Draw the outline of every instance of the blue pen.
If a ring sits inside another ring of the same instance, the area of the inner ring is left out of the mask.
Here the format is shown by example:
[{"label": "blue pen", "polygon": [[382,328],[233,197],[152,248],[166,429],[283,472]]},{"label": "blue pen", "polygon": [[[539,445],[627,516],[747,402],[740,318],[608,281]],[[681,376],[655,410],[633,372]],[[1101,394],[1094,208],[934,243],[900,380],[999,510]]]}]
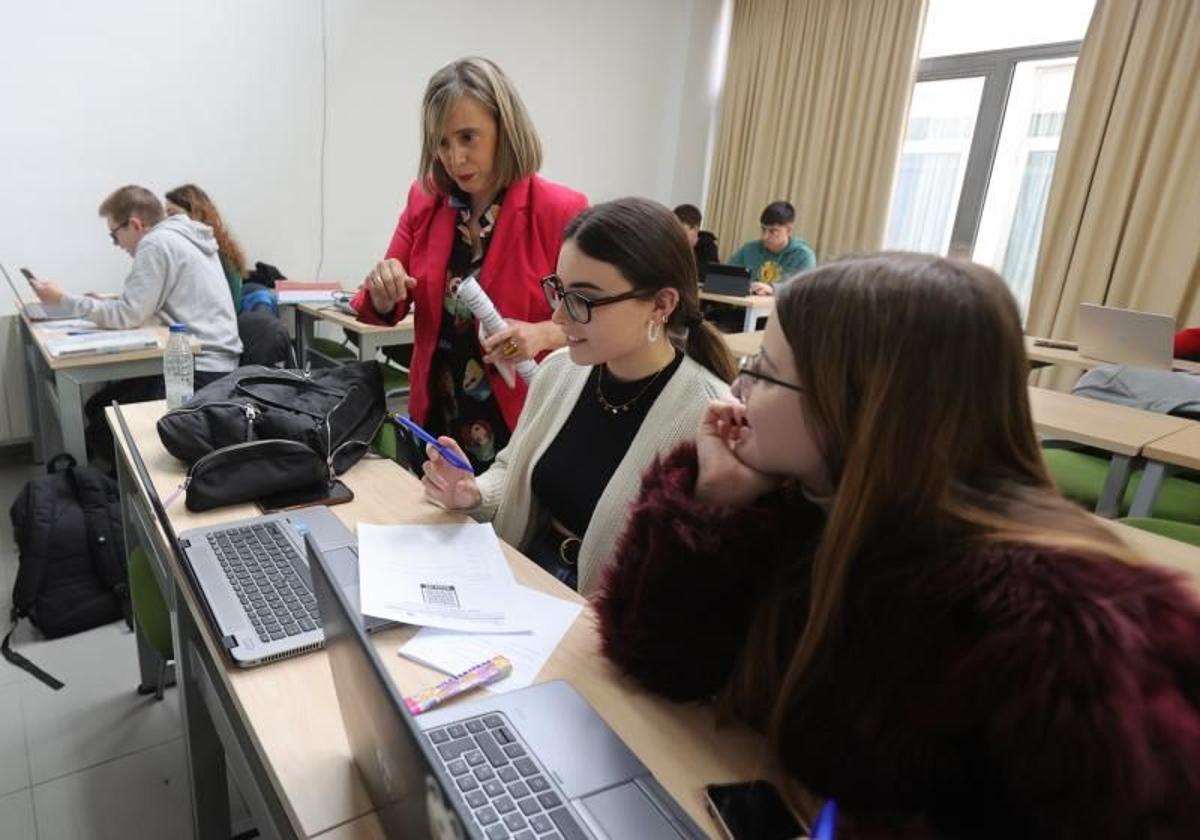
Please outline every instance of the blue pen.
[{"label": "blue pen", "polygon": [[812,835],[812,840],[834,840],[837,811],[835,800],[829,799],[824,804],[817,817]]},{"label": "blue pen", "polygon": [[441,443],[407,416],[396,414],[393,419],[408,430],[420,440],[434,447],[437,452],[452,465],[459,469],[475,475],[471,464],[465,460]]}]

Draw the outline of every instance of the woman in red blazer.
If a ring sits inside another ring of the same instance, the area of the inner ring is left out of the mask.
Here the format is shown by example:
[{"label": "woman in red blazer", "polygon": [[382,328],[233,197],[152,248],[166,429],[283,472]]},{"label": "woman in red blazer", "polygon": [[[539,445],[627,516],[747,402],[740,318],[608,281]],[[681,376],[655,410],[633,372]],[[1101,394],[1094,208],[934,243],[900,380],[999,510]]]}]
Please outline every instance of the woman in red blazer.
[{"label": "woman in red blazer", "polygon": [[[524,106],[508,78],[494,63],[482,58],[466,58],[447,65],[431,78],[423,100],[423,139],[418,182],[414,182],[384,260],[370,272],[352,303],[361,322],[392,324],[415,311],[415,333],[411,366],[410,415],[434,434],[455,437],[480,472],[487,468],[515,426],[526,396],[526,385],[518,376],[510,387],[493,364],[498,361],[510,363],[539,358],[566,343],[540,288],[541,278],[554,272],[565,225],[588,204],[584,195],[537,176],[542,157],[540,142]],[[473,315],[454,295],[459,281],[476,271],[481,285],[510,327],[481,342]]]}]

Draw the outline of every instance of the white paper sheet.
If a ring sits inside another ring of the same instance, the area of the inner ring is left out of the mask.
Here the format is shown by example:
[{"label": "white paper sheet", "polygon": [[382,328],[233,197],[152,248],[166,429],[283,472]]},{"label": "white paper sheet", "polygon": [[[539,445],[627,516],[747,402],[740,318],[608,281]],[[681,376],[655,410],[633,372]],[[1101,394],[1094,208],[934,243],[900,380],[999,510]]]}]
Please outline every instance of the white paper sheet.
[{"label": "white paper sheet", "polygon": [[512,663],[513,670],[510,676],[487,687],[492,691],[504,692],[530,686],[581,611],[582,604],[562,600],[523,586],[517,586],[514,611],[527,620],[531,632],[515,634],[467,633],[428,628],[423,629],[398,650],[400,655],[452,675],[459,674],[498,654],[506,656]]},{"label": "white paper sheet", "polygon": [[49,354],[56,357],[63,356],[97,353],[117,353],[149,347],[157,347],[159,343],[157,336],[152,332],[141,330],[104,330],[95,332],[86,332],[77,335],[67,334],[55,334],[46,338],[45,347]]},{"label": "white paper sheet", "polygon": [[96,323],[86,319],[70,318],[57,320],[39,322],[38,326],[43,330],[48,332],[79,331],[90,330],[95,331],[100,329]]},{"label": "white paper sheet", "polygon": [[439,525],[384,525],[358,524],[360,593],[362,611],[368,615],[410,624],[476,632],[523,632],[526,628],[521,616],[513,607],[517,587],[491,524],[470,523]]}]

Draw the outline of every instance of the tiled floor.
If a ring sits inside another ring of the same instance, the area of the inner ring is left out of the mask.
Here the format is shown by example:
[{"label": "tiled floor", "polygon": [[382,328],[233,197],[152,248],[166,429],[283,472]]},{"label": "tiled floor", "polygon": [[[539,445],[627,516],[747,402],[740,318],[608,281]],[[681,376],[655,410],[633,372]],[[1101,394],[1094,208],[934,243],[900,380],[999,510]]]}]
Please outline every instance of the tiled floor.
[{"label": "tiled floor", "polygon": [[[0,838],[7,840],[130,840],[190,837],[187,780],[176,691],[170,688],[162,702],[135,694],[138,677],[134,636],[119,622],[55,641],[37,638],[25,621],[12,646],[67,685],[57,693],[0,659]],[[40,467],[4,465],[0,467],[0,616],[7,617],[18,562],[7,510],[27,479],[43,473]]]}]

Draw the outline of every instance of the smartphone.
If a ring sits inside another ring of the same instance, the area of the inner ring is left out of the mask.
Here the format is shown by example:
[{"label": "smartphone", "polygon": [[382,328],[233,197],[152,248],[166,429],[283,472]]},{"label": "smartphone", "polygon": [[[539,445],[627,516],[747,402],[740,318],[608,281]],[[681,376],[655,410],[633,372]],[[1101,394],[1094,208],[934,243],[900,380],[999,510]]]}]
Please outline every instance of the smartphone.
[{"label": "smartphone", "polygon": [[341,480],[336,480],[329,485],[301,488],[297,490],[290,490],[257,500],[257,505],[263,513],[272,513],[316,505],[332,506],[352,501],[354,497],[353,493]]},{"label": "smartphone", "polygon": [[29,283],[32,289],[35,280],[37,279],[33,273],[29,269],[25,267],[21,267],[19,270]]},{"label": "smartphone", "polygon": [[727,840],[791,840],[809,835],[809,829],[788,807],[775,787],[764,779],[750,782],[708,785],[705,789],[708,808]]}]

